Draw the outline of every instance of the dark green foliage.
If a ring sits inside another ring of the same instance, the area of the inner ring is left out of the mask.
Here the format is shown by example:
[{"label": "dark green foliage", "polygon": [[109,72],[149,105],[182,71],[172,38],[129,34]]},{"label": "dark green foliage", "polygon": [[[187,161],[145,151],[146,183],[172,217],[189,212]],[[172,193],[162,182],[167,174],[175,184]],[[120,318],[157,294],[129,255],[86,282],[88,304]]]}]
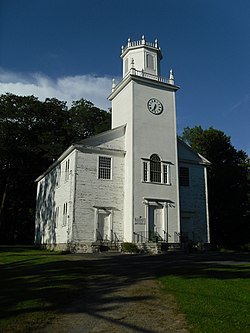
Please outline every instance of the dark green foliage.
[{"label": "dark green foliage", "polygon": [[139,251],[139,250],[136,244],[135,243],[125,242],[124,244],[123,242],[121,246],[122,252],[133,253],[138,253]]},{"label": "dark green foliage", "polygon": [[232,145],[230,141],[230,137],[225,135],[222,131],[210,127],[204,131],[199,125],[193,128],[185,128],[183,134],[182,139],[188,143],[193,149],[201,154],[211,162],[211,166],[208,171],[209,205],[211,241],[214,245],[228,247],[238,247],[243,244],[249,242],[250,234],[249,212],[250,208],[249,192],[250,188],[249,179],[249,159],[246,153],[241,150],[237,151]]},{"label": "dark green foliage", "polygon": [[110,113],[101,110],[97,108],[90,102],[83,100],[78,101],[73,104],[72,108],[68,109],[65,102],[60,101],[54,98],[45,100],[43,103],[33,96],[22,97],[11,94],[0,95],[0,243],[32,243],[34,234],[34,218],[36,194],[36,188],[35,179],[72,143],[98,133],[102,130],[106,130],[110,129]]}]

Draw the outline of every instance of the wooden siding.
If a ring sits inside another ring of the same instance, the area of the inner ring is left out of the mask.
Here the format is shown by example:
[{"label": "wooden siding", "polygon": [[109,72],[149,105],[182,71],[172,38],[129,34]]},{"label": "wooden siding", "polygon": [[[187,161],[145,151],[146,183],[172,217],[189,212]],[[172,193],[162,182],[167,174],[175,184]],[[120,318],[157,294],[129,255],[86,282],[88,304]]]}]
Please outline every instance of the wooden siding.
[{"label": "wooden siding", "polygon": [[112,179],[110,180],[98,179],[98,154],[85,153],[78,151],[77,154],[76,179],[75,204],[75,218],[73,226],[73,237],[72,241],[76,243],[89,242],[95,241],[94,237],[96,228],[95,221],[96,207],[103,207],[111,210],[112,212],[113,230],[118,236],[121,241],[123,238],[123,212],[124,190],[123,186],[124,178],[124,156],[112,156]]}]

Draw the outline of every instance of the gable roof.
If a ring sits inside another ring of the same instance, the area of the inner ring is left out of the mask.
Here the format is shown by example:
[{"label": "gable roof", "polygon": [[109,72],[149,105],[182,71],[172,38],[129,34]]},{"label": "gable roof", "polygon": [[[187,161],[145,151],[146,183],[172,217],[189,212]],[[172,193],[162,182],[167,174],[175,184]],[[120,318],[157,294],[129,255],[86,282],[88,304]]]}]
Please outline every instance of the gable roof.
[{"label": "gable roof", "polygon": [[118,127],[101,133],[82,140],[76,143],[74,143],[65,150],[58,158],[54,163],[50,165],[48,169],[35,180],[35,183],[39,181],[55,167],[63,161],[69,154],[75,150],[78,150],[82,152],[91,153],[103,154],[112,155],[116,155],[125,156],[125,151],[121,149],[117,149],[106,147],[97,147],[101,144],[115,139],[124,136],[126,127],[126,124]]},{"label": "gable roof", "polygon": [[207,165],[207,166],[211,165],[211,162],[205,158],[205,157],[198,153],[193,150],[189,145],[179,138],[177,138],[178,152],[178,158],[179,162],[187,163],[192,164],[196,164]]},{"label": "gable roof", "polygon": [[79,141],[75,144],[80,144],[95,145],[104,143],[118,138],[124,136],[127,124],[124,125],[122,125],[115,128],[98,134]]}]

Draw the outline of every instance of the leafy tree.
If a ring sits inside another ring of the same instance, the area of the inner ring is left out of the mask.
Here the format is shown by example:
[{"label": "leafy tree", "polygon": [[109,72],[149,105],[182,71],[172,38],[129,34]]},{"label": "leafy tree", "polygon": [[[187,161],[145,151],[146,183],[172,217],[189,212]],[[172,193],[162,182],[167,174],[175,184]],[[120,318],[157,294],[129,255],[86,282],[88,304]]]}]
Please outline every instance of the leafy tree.
[{"label": "leafy tree", "polygon": [[98,108],[94,106],[94,104],[87,100],[81,99],[81,100],[73,102],[71,107],[69,111],[69,124],[71,131],[71,137],[72,141],[77,141],[99,133],[111,128],[111,120],[110,113],[103,111]]},{"label": "leafy tree", "polygon": [[83,100],[74,102],[72,108],[68,110],[66,103],[53,98],[42,102],[33,96],[18,96],[11,94],[0,95],[0,242],[10,243],[11,242],[24,242],[29,243],[33,242],[34,217],[36,193],[36,185],[34,181],[72,142],[77,141],[102,130],[106,130],[110,128],[110,114],[97,108],[90,102]]},{"label": "leafy tree", "polygon": [[186,127],[183,132],[182,139],[188,143],[193,149],[201,154],[208,159],[211,163],[208,174],[209,207],[211,240],[212,244],[228,247],[236,247],[249,241],[250,227],[248,212],[250,207],[249,192],[250,187],[249,180],[249,159],[246,153],[241,150],[237,151],[232,145],[229,137],[223,132],[212,127],[205,130],[199,126],[192,128]]}]

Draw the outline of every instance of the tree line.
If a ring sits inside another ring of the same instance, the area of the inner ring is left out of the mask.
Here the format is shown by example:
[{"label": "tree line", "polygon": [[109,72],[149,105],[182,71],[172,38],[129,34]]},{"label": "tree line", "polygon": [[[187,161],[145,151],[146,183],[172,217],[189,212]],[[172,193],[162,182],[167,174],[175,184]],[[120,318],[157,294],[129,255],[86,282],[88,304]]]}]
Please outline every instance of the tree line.
[{"label": "tree line", "polygon": [[28,243],[32,244],[34,236],[35,204],[36,198],[36,186],[35,179],[51,165],[70,144],[106,130],[110,129],[111,114],[96,107],[90,102],[83,99],[73,102],[71,108],[66,107],[66,103],[54,98],[48,98],[43,102],[32,96],[18,96],[11,94],[0,95],[0,243]]},{"label": "tree line", "polygon": [[[111,129],[111,113],[101,110],[88,101],[83,99],[73,102],[71,107],[67,107],[66,103],[54,98],[40,101],[35,96],[18,96],[11,94],[0,95],[0,243],[4,244],[23,243],[32,244],[34,235],[36,188],[35,179],[50,166],[71,143],[76,142],[93,135]],[[205,129],[198,126],[192,128],[185,128],[181,137],[187,143],[211,162],[208,172],[209,202],[211,241],[214,246],[222,246],[230,248],[235,248],[250,242],[250,231],[249,214],[250,210],[249,159],[244,151],[235,149],[232,145],[229,137],[222,131],[213,128]]]}]

